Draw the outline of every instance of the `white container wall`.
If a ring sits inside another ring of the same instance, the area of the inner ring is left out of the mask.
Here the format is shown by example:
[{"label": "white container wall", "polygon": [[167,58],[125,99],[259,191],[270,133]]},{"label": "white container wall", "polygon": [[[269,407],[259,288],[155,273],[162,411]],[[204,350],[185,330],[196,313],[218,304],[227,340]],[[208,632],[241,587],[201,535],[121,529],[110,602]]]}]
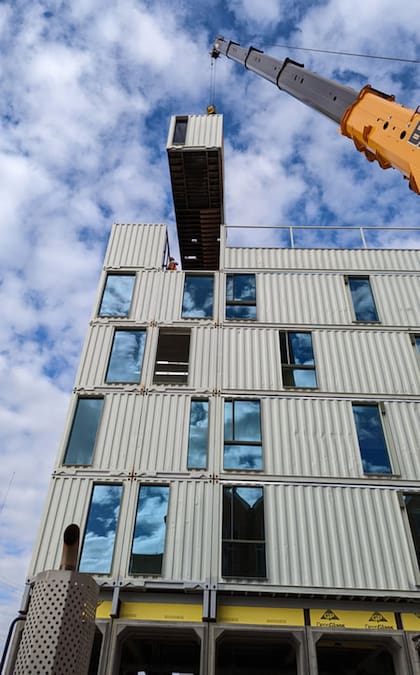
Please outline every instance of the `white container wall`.
[{"label": "white container wall", "polygon": [[139,225],[137,224],[114,224],[112,229],[104,263],[105,267],[112,269],[139,267],[155,268],[159,269],[163,266],[166,241],[166,226],[162,224]]},{"label": "white container wall", "polygon": [[183,116],[188,120],[186,134],[185,144],[174,144],[173,140],[176,118],[176,116],[172,116],[171,119],[167,143],[167,150],[179,150],[185,148],[195,149],[200,148],[210,149],[215,148],[221,148],[223,145],[223,116],[218,114],[213,115],[193,115]]}]

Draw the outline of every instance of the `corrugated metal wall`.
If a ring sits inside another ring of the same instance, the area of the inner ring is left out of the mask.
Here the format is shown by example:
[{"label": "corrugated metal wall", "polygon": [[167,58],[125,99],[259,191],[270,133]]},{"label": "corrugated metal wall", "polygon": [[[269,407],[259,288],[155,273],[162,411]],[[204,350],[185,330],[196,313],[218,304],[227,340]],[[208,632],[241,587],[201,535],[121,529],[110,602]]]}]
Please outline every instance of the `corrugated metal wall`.
[{"label": "corrugated metal wall", "polygon": [[117,269],[121,267],[127,268],[134,267],[161,268],[164,261],[163,259],[166,241],[166,226],[162,224],[153,224],[140,226],[137,224],[114,224],[112,228],[104,263],[106,267]]},{"label": "corrugated metal wall", "polygon": [[[223,116],[219,114],[213,115],[188,115],[188,120],[185,144],[186,147],[197,148],[204,148],[208,149],[218,147],[223,147]],[[176,144],[172,144],[175,126],[176,116],[172,116],[169,129],[167,144],[167,150],[175,149],[176,150],[182,149],[184,145]]]}]

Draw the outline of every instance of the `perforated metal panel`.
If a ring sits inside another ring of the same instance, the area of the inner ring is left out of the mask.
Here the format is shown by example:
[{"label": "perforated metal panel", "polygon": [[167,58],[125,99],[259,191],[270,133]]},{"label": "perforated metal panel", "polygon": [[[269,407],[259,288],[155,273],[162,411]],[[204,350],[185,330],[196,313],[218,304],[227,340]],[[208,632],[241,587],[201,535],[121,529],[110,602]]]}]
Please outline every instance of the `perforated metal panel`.
[{"label": "perforated metal panel", "polygon": [[96,608],[99,588],[89,575],[63,571],[48,571],[38,575],[35,582],[28,613],[17,658],[14,675],[25,675],[29,673],[57,675],[87,675],[94,634]]}]

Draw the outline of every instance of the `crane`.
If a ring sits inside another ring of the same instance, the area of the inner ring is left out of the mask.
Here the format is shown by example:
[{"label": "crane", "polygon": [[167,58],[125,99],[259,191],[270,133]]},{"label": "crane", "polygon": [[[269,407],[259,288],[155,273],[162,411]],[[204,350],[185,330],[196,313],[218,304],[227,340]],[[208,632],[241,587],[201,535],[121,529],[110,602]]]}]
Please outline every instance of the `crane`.
[{"label": "crane", "polygon": [[409,186],[415,193],[420,194],[420,117],[419,106],[414,110],[397,103],[393,95],[388,95],[367,85],[358,92],[352,88],[321,76],[304,68],[302,64],[287,58],[282,61],[274,58],[254,47],[244,48],[231,40],[227,41],[222,37],[216,37],[211,54],[214,59],[222,54],[273,83],[279,88],[339,124],[341,133],[352,139],[357,150],[363,153],[370,162],[377,161],[383,169],[392,167],[400,171],[409,182]]}]

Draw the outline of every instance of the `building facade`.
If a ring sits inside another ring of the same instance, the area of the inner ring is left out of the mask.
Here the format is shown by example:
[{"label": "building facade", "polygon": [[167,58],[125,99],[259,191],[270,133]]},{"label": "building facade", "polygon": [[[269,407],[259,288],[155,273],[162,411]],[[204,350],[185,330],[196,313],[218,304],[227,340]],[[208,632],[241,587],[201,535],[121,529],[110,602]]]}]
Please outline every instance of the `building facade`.
[{"label": "building facade", "polygon": [[[82,536],[79,570],[93,574],[101,587],[91,674],[181,674],[388,675],[420,673],[418,647],[420,636],[420,253],[415,251],[226,247],[226,228],[221,226],[217,268],[199,268],[194,246],[183,253],[183,271],[167,270],[167,238],[165,225],[114,224],[96,300],[75,383],[73,397],[30,570],[30,578],[46,569],[56,569],[60,561],[62,532],[72,522],[80,525]],[[208,221],[192,244],[207,232]],[[184,234],[189,221],[185,209]]]}]

